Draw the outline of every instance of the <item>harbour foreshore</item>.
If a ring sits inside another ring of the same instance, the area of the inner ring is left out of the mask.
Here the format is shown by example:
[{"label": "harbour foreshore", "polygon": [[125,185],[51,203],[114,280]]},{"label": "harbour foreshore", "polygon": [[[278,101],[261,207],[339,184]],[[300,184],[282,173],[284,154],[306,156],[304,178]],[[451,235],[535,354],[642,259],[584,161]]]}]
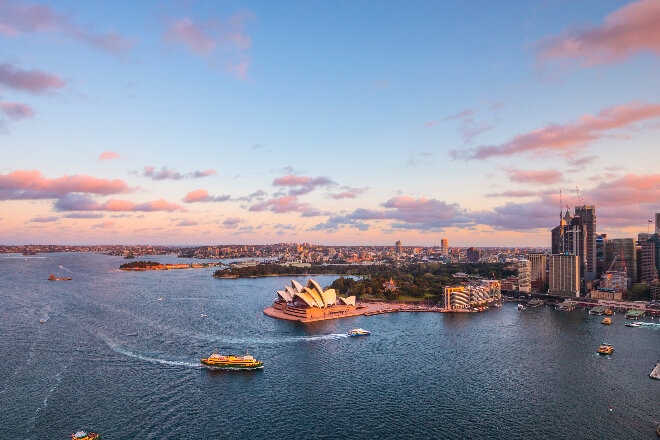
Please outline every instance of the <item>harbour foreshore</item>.
[{"label": "harbour foreshore", "polygon": [[365,302],[356,304],[355,309],[346,310],[339,314],[315,318],[302,318],[289,315],[280,310],[278,310],[271,306],[263,310],[263,313],[268,316],[279,319],[302,322],[306,323],[357,316],[366,316],[389,313],[402,312],[429,312],[442,313],[453,312],[472,313],[472,310],[459,311],[461,310],[451,310],[433,306],[397,303],[373,302]]}]

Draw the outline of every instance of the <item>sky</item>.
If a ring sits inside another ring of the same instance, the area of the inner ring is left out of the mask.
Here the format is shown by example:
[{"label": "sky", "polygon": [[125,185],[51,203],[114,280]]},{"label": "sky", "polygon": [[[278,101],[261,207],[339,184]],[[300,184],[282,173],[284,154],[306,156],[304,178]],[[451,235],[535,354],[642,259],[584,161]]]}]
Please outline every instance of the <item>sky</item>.
[{"label": "sky", "polygon": [[649,222],[660,209],[660,0],[530,0],[450,2],[433,0],[237,1],[0,1],[0,244],[125,244],[192,245],[300,243],[331,245],[374,245],[437,246],[446,237],[450,246],[550,246],[550,229],[559,223],[560,212],[585,204],[596,206],[597,232],[612,238],[634,237],[655,227]]}]

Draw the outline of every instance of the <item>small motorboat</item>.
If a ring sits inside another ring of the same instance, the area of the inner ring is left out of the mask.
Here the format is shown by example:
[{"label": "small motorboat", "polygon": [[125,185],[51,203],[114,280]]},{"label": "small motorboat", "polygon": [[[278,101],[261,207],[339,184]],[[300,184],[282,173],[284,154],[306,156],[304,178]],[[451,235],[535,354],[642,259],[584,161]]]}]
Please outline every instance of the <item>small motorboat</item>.
[{"label": "small motorboat", "polygon": [[370,335],[370,331],[362,329],[363,328],[356,328],[354,329],[353,329],[348,332],[348,336],[354,337],[359,336],[363,336]]},{"label": "small motorboat", "polygon": [[599,346],[598,351],[599,354],[609,355],[613,353],[614,348],[613,345],[606,343],[604,343]]},{"label": "small motorboat", "polygon": [[90,432],[88,433],[84,431],[78,431],[78,432],[71,434],[71,439],[76,440],[100,440],[101,438],[101,434],[99,433]]},{"label": "small motorboat", "polygon": [[637,322],[632,322],[630,323],[626,323],[625,326],[630,327],[641,327],[642,325],[641,323]]},{"label": "small motorboat", "polygon": [[607,317],[605,317],[601,322],[602,324],[607,325],[611,325],[612,323],[612,322],[611,318]]}]

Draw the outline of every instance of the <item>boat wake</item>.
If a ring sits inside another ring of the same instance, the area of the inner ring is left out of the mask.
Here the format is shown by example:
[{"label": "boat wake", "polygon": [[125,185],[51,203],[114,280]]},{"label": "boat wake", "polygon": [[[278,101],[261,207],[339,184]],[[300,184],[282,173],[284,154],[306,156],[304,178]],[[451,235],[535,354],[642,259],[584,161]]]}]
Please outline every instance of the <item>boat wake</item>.
[{"label": "boat wake", "polygon": [[119,354],[151,363],[173,366],[181,367],[196,368],[202,368],[201,364],[197,362],[170,360],[158,358],[151,357],[139,354],[126,349],[116,344],[108,343],[108,346],[114,351]]},{"label": "boat wake", "polygon": [[316,341],[335,340],[349,337],[345,334],[327,334],[325,335],[299,336],[287,336],[263,338],[235,337],[210,337],[210,340],[225,344],[244,345],[248,344],[253,345],[264,345],[288,343],[294,343]]}]

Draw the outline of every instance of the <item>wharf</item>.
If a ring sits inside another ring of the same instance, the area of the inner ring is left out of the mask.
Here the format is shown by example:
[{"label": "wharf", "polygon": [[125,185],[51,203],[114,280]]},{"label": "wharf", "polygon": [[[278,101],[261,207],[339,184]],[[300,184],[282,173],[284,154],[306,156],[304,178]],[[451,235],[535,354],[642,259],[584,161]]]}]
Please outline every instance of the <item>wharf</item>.
[{"label": "wharf", "polygon": [[[268,307],[262,311],[267,316],[279,319],[302,322],[306,323],[357,316],[368,316],[382,314],[401,312],[425,312],[446,313],[450,310],[434,306],[394,303],[367,303],[359,303],[355,309],[345,311],[340,314],[327,316],[316,318],[302,318],[285,314],[285,313],[272,307]],[[451,310],[452,313],[456,310]]]}]

